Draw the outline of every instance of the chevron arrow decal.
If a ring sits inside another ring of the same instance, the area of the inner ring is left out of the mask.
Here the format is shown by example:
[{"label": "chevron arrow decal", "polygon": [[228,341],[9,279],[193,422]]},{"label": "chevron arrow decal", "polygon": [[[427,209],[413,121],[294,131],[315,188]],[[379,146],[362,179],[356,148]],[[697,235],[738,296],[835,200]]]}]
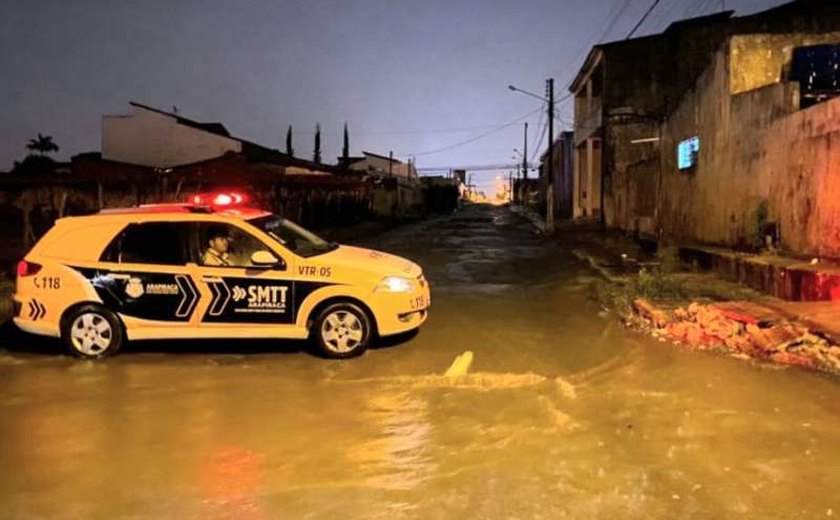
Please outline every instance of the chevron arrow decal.
[{"label": "chevron arrow decal", "polygon": [[241,287],[237,285],[233,287],[233,298],[235,302],[239,302],[247,296],[247,292]]},{"label": "chevron arrow decal", "polygon": [[196,306],[199,300],[199,294],[195,285],[190,277],[186,275],[175,275],[175,281],[179,288],[182,298],[176,311],[175,315],[179,318],[189,318]]},{"label": "chevron arrow decal", "polygon": [[208,286],[213,294],[213,299],[211,302],[208,312],[208,316],[220,316],[224,311],[231,297],[231,292],[227,285],[224,281],[215,282],[209,283]]},{"label": "chevron arrow decal", "polygon": [[32,321],[36,321],[44,317],[46,313],[46,309],[44,305],[33,298],[32,300],[30,300],[28,305],[29,311],[28,316]]}]

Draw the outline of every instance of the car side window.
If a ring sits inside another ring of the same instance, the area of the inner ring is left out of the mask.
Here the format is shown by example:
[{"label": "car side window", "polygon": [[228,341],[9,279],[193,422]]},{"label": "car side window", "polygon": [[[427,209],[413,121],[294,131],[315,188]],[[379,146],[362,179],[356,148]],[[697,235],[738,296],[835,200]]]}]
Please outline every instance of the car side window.
[{"label": "car side window", "polygon": [[150,222],[130,224],[118,235],[112,241],[102,254],[100,260],[106,262],[169,265],[186,265],[190,257],[189,252],[189,233],[190,227],[188,223],[174,222]]},{"label": "car side window", "polygon": [[256,251],[270,251],[271,249],[258,239],[249,233],[235,226],[225,224],[207,223],[200,223],[198,233],[203,249],[199,262],[200,265],[219,267],[229,267],[250,268],[263,267],[252,264],[251,257]]}]

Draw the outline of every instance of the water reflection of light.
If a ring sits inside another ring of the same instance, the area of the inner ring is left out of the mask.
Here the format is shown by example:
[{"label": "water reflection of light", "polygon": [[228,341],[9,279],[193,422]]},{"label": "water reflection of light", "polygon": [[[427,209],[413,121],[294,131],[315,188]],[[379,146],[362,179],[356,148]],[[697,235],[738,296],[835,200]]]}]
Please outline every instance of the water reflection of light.
[{"label": "water reflection of light", "polygon": [[347,458],[361,464],[363,475],[367,484],[374,487],[392,490],[410,490],[423,482],[436,468],[436,464],[430,461],[427,451],[431,428],[428,419],[427,403],[424,399],[412,396],[405,392],[371,395],[364,416],[365,421],[380,430],[380,436],[373,440],[353,447]]},{"label": "water reflection of light", "polygon": [[201,475],[203,492],[206,496],[204,503],[218,512],[218,518],[257,519],[265,518],[257,499],[258,490],[264,474],[263,455],[248,449],[234,446],[219,450],[201,469]]}]

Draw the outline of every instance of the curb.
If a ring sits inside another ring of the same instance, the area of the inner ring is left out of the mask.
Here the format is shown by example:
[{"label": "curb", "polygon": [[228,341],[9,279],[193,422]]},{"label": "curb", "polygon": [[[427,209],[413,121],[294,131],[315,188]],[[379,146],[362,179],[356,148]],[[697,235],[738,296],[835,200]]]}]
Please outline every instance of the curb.
[{"label": "curb", "polygon": [[546,234],[546,226],[543,218],[536,212],[525,206],[510,204],[508,207],[511,212],[520,216],[528,220],[538,233],[542,234]]}]

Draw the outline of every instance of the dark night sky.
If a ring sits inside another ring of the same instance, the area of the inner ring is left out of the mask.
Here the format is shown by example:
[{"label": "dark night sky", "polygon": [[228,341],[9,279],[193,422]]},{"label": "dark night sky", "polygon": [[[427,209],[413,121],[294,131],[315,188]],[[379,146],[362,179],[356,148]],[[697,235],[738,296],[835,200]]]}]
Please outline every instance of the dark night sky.
[{"label": "dark night sky", "polygon": [[[522,145],[522,124],[511,125],[475,142],[440,153],[421,154],[480,135],[540,107],[540,101],[506,90],[509,83],[542,95],[545,77],[555,76],[559,95],[593,43],[605,32],[609,18],[627,2],[627,10],[604,39],[622,39],[650,5],[650,0],[544,0],[508,1],[422,0],[178,1],[6,0],[0,8],[0,71],[0,171],[25,155],[25,143],[39,132],[52,135],[61,148],[58,158],[99,149],[101,115],[128,113],[130,99],[168,110],[175,105],[184,116],[203,121],[222,121],[234,135],[282,149],[287,124],[294,124],[296,152],[311,157],[313,128],[318,121],[323,127],[324,157],[332,159],[340,153],[342,124],[349,123],[352,154],[365,150],[386,153],[391,149],[400,159],[416,153],[418,167],[511,162],[512,149]],[[685,14],[707,13],[720,8],[720,0],[662,0],[639,33],[657,32]],[[727,0],[726,6],[744,14],[783,3],[778,0]],[[532,129],[538,125],[537,114],[527,118]],[[567,105],[562,107],[561,118],[570,119]]]}]

